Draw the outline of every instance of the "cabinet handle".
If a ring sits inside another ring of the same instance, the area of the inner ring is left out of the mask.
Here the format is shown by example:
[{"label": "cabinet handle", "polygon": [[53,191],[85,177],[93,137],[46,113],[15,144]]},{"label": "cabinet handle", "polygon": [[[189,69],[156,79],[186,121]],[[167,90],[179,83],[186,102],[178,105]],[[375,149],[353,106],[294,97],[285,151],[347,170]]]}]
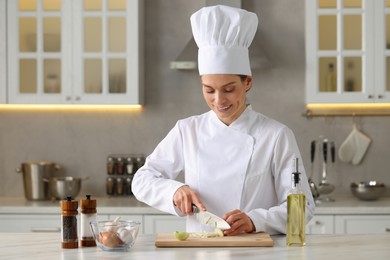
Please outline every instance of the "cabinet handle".
[{"label": "cabinet handle", "polygon": [[30,230],[32,232],[40,233],[51,232],[56,233],[61,231],[61,228],[57,227],[46,227],[48,228],[41,227],[35,228],[37,227],[31,227]]},{"label": "cabinet handle", "polygon": [[322,222],[320,221],[315,221],[315,223],[313,224],[318,225],[322,225]]},{"label": "cabinet handle", "polygon": [[378,95],[378,99],[384,98],[383,97],[383,95]]},{"label": "cabinet handle", "polygon": [[373,95],[368,95],[368,99],[372,99],[373,97]]},{"label": "cabinet handle", "polygon": [[385,230],[386,232],[390,232],[390,228],[386,228]]},{"label": "cabinet handle", "polygon": [[66,101],[70,101],[71,99],[70,95],[69,97],[68,95],[66,98]]},{"label": "cabinet handle", "polygon": [[78,95],[76,98],[76,101],[80,101],[81,99]]}]

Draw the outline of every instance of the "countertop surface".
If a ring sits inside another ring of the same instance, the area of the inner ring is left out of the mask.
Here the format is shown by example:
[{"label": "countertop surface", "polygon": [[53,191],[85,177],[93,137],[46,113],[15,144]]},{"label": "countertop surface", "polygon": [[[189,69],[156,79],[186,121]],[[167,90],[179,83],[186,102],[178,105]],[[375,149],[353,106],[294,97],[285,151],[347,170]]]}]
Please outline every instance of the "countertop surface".
[{"label": "countertop surface", "polygon": [[96,247],[91,248],[61,249],[61,241],[60,234],[56,233],[0,233],[0,259],[100,259],[157,259],[161,260],[182,259],[237,259],[241,260],[246,259],[314,259],[318,260],[325,259],[352,259],[356,260],[363,259],[390,259],[390,234],[364,235],[306,235],[306,246],[302,247],[286,247],[286,237],[282,235],[272,236],[275,243],[273,247],[210,247],[204,248],[200,247],[194,248],[156,248],[154,244],[155,242],[155,235],[140,235],[134,246],[126,252],[106,252]]},{"label": "countertop surface", "polygon": [[[57,214],[61,213],[60,201],[29,201],[22,197],[0,197],[0,214]],[[138,201],[135,197],[131,196],[129,197],[105,197],[91,198],[97,200],[97,210],[99,214],[167,214]],[[79,200],[82,198],[77,198],[75,199]]]},{"label": "countertop surface", "polygon": [[[325,202],[317,203],[315,215],[338,214],[390,214],[390,197],[384,197],[374,201],[362,201],[352,196],[346,196],[335,196],[333,202]],[[56,214],[60,213],[60,205],[59,201],[28,201],[23,197],[0,197],[0,214]],[[133,197],[117,198],[119,197],[97,197],[97,210],[99,214],[154,214],[167,214],[138,201]]]}]

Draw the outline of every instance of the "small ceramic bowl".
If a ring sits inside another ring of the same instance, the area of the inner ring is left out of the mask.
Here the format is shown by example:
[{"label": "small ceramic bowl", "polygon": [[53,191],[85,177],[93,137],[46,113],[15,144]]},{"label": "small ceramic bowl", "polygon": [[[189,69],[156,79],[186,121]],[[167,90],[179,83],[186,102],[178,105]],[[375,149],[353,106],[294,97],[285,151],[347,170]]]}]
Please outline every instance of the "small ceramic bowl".
[{"label": "small ceramic bowl", "polygon": [[94,221],[90,223],[90,224],[97,246],[105,251],[126,251],[133,246],[138,236],[140,226],[140,222],[132,221],[120,220],[115,222],[111,220],[105,221]]},{"label": "small ceramic bowl", "polygon": [[384,194],[386,187],[384,183],[380,183],[375,181],[368,181],[370,182],[351,183],[350,187],[353,195],[361,200],[368,200],[368,201],[372,200],[376,200],[382,196]]}]

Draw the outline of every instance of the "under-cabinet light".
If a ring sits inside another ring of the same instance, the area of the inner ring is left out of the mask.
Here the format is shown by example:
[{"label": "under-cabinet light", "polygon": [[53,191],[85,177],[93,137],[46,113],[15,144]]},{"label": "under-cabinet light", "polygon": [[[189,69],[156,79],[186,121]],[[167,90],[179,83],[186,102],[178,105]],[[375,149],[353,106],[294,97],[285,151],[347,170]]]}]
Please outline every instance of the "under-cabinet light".
[{"label": "under-cabinet light", "polygon": [[0,110],[28,110],[33,111],[37,110],[52,111],[60,110],[69,111],[78,111],[76,110],[83,111],[119,111],[117,110],[126,111],[138,111],[142,109],[143,105],[68,105],[46,104],[4,104],[0,106]]}]

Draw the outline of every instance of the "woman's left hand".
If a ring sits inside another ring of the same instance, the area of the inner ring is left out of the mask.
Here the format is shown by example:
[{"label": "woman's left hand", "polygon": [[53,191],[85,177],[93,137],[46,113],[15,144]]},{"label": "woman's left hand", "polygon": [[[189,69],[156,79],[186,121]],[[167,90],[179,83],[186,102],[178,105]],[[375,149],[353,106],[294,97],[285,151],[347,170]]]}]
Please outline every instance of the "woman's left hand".
[{"label": "woman's left hand", "polygon": [[225,236],[229,236],[236,235],[242,233],[250,233],[254,231],[255,231],[255,227],[252,221],[246,213],[236,209],[230,212],[226,213],[223,217],[229,224],[232,227],[229,229],[224,231]]}]

